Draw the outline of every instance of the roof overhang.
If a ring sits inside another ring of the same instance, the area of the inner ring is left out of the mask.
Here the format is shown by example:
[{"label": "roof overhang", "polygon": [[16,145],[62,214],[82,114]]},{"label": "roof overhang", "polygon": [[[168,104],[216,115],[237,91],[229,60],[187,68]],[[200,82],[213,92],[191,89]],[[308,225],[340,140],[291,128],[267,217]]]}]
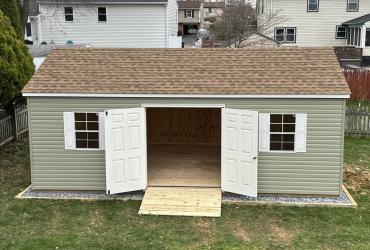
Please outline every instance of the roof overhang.
[{"label": "roof overhang", "polygon": [[23,93],[23,96],[28,97],[79,97],[102,98],[205,98],[210,99],[208,98],[236,99],[240,98],[270,99],[346,99],[350,98],[350,95],[341,94],[337,95],[315,95],[311,94],[303,95],[286,94],[276,95],[213,95],[179,94],[97,94],[75,93]]}]

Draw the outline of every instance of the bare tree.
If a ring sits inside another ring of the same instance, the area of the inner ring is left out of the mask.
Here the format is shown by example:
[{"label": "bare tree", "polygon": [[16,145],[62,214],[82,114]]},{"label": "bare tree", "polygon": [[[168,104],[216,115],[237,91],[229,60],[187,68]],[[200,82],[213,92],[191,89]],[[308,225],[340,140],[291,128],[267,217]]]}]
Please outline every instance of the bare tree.
[{"label": "bare tree", "polygon": [[29,8],[29,0],[17,0],[17,3],[19,12],[20,20],[20,24],[22,33],[23,35],[25,31],[25,27],[28,20]]},{"label": "bare tree", "polygon": [[[243,42],[242,38],[245,37],[254,32],[267,33],[270,28],[275,26],[283,20],[278,11],[271,13],[265,13],[257,17],[257,13],[257,12],[251,1],[247,0],[229,0],[223,9],[223,13],[220,18],[216,23],[211,24],[208,28],[210,32],[212,39],[216,40],[227,41],[231,41],[235,43],[235,47],[240,47],[242,42]],[[260,19],[257,26],[257,18]]]}]

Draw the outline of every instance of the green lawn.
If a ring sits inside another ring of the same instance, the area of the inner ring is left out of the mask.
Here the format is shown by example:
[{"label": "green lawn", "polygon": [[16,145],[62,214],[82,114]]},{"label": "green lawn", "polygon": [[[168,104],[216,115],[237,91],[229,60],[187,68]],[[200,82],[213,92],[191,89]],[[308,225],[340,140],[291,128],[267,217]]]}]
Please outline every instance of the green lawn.
[{"label": "green lawn", "polygon": [[[223,205],[222,218],[198,218],[180,217],[138,216],[140,201],[89,201],[35,200],[18,200],[13,197],[29,184],[28,145],[26,141],[12,144],[0,150],[0,249],[7,249],[171,249],[220,249],[277,248],[346,249],[351,248],[370,249],[370,196],[366,187],[361,186],[361,192],[356,192],[355,198],[359,204],[359,209],[341,208],[309,208]],[[347,139],[345,145],[346,149],[345,160],[348,165],[362,169],[362,173],[366,173],[364,169],[370,169],[370,140],[353,140]]]}]

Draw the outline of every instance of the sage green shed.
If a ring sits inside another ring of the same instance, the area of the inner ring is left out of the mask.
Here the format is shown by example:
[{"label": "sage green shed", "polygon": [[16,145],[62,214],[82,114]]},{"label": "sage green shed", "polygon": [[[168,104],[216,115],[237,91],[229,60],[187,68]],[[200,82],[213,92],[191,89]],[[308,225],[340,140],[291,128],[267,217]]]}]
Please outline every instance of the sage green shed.
[{"label": "sage green shed", "polygon": [[46,60],[22,92],[28,101],[32,186],[36,190],[102,190],[110,194],[140,190],[145,190],[147,186],[218,186],[224,191],[253,196],[264,193],[280,194],[339,195],[342,187],[344,115],[346,100],[350,94],[345,80],[332,49],[315,48],[221,49],[80,49],[56,49]]}]

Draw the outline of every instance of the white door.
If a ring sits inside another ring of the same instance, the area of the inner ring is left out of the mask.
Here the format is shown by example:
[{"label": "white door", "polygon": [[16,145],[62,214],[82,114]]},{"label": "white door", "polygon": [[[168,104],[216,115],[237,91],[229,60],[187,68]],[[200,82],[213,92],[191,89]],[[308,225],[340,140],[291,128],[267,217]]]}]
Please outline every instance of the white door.
[{"label": "white door", "polygon": [[128,109],[124,109],[108,110],[105,112],[106,116],[105,123],[105,146],[106,168],[106,186],[108,194],[112,194],[146,189],[147,185],[147,164],[146,129],[146,119],[145,108],[130,108]]},{"label": "white door", "polygon": [[237,109],[232,109],[224,108],[222,111],[222,155],[221,178],[221,187],[222,191],[235,193],[248,196],[257,197],[257,166],[258,144],[258,112],[254,111]]}]

